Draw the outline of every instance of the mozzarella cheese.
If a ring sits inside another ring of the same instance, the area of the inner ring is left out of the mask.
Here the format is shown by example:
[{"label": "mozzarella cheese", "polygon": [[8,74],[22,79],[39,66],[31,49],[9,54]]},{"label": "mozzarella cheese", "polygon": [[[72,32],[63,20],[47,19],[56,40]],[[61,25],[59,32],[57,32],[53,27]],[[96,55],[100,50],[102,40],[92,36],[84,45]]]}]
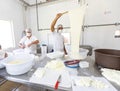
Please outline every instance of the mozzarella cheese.
[{"label": "mozzarella cheese", "polygon": [[54,69],[55,70],[59,70],[64,68],[65,67],[63,62],[58,60],[52,60],[52,61],[47,63],[45,67],[46,68]]},{"label": "mozzarella cheese", "polygon": [[109,87],[106,83],[99,80],[93,79],[89,77],[82,77],[82,78],[78,80],[78,79],[75,80],[75,84],[78,86],[88,87],[92,87],[100,89],[107,88]]},{"label": "mozzarella cheese", "polygon": [[71,28],[70,30],[71,36],[71,51],[70,55],[71,57],[76,59],[80,59],[81,57],[79,54],[79,45],[80,39],[82,28],[84,17],[86,6],[85,4],[84,6],[82,6],[79,8],[69,11],[69,15]]}]

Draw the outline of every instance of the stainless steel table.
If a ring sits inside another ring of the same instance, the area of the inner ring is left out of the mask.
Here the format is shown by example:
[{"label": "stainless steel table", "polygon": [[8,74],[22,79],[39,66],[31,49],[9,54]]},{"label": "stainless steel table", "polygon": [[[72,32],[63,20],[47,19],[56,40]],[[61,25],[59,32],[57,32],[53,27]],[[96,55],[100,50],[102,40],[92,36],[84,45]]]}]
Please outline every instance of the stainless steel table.
[{"label": "stainless steel table", "polygon": [[[49,89],[47,91],[49,90],[54,90],[54,88],[50,87],[40,84],[34,84],[29,82],[29,79],[38,67],[44,67],[46,65],[47,61],[50,61],[51,59],[45,56],[40,56],[40,57],[39,61],[36,61],[36,63],[30,71],[22,75],[14,76],[10,75],[6,72],[5,68],[1,69],[0,70],[0,77],[2,77],[8,80],[24,84],[31,86],[35,88],[37,88],[37,90],[35,91],[45,91],[47,90],[45,89]],[[80,67],[74,70],[76,70],[76,75],[81,76],[91,76],[100,77],[102,76],[98,68],[94,63],[94,61],[91,57],[87,57],[87,58],[83,60],[84,62],[84,60],[88,62],[89,62],[89,68],[80,68]],[[117,85],[117,84],[110,82],[118,91],[120,91],[120,86]],[[59,89],[56,91],[65,91],[65,89]],[[67,60],[67,58],[60,58],[63,60]],[[71,87],[69,90],[70,91],[72,91]],[[74,73],[73,71],[73,75],[75,75]]]}]

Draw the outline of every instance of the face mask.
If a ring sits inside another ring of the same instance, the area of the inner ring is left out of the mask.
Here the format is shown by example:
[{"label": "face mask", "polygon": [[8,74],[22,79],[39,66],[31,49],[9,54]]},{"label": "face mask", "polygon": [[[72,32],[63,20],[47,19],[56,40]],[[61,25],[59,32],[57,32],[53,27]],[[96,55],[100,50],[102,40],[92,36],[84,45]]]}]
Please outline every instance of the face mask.
[{"label": "face mask", "polygon": [[26,36],[31,36],[31,33],[26,33]]},{"label": "face mask", "polygon": [[62,31],[63,30],[58,30],[58,34],[59,32],[61,35]]}]

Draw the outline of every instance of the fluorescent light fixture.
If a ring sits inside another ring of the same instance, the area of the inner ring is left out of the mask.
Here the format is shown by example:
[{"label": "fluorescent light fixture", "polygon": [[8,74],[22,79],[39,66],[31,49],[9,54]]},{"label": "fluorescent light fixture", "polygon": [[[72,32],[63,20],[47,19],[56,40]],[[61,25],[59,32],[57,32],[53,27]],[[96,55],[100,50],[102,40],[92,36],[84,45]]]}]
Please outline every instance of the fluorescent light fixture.
[{"label": "fluorescent light fixture", "polygon": [[115,33],[115,38],[120,38],[120,30],[116,30]]}]

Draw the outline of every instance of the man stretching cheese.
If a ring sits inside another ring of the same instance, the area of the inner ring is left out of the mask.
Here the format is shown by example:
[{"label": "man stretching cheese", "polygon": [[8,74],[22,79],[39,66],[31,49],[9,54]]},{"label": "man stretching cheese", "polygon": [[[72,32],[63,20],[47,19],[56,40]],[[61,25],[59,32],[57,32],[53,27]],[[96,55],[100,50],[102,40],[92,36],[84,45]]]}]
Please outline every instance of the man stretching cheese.
[{"label": "man stretching cheese", "polygon": [[53,21],[52,20],[51,26],[51,30],[53,37],[52,35],[53,41],[53,50],[54,52],[58,51],[63,52],[66,54],[67,54],[65,49],[64,42],[64,38],[61,34],[63,30],[63,28],[62,24],[60,24],[57,26],[57,30],[56,32],[54,27],[57,21],[63,14],[68,13],[66,12],[62,13],[58,13]]}]

